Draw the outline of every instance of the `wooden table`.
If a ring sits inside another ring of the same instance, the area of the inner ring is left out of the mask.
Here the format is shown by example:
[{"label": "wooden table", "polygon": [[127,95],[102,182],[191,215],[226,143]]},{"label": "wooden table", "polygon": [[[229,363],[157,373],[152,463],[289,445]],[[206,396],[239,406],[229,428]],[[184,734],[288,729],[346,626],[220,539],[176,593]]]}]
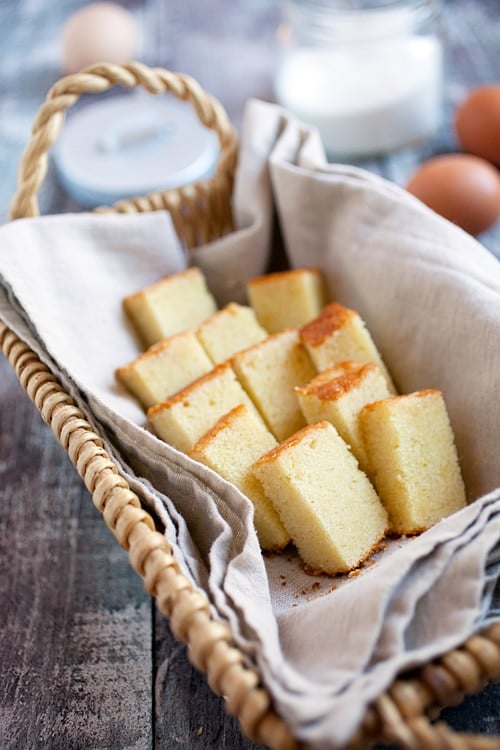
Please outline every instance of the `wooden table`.
[{"label": "wooden table", "polygon": [[[30,748],[101,748],[114,749],[177,748],[218,749],[256,747],[242,738],[235,721],[226,715],[223,700],[211,694],[203,678],[189,666],[184,647],[173,640],[167,625],[128,564],[126,554],[116,545],[67,457],[22,390],[4,357],[0,359],[0,558],[2,569],[0,581],[0,747],[6,750]],[[276,59],[275,33],[279,18],[278,1],[197,3],[193,0],[166,0],[162,3],[127,2],[139,19],[147,21],[146,60],[192,74],[222,101],[236,125],[241,123],[243,104],[249,95],[272,100],[272,74]],[[15,188],[15,169],[34,114],[50,84],[58,78],[58,43],[61,20],[81,4],[75,0],[46,5],[42,0],[3,2],[0,8],[0,46],[3,56],[0,84],[0,215],[6,221],[8,201]],[[415,164],[429,154],[456,149],[450,127],[452,108],[471,84],[500,79],[500,5],[497,0],[451,0],[444,5],[442,25],[449,55],[444,124],[436,139],[419,150],[408,151],[366,165],[401,183]],[[458,730],[500,734],[500,687],[494,686],[443,715]],[[42,202],[47,213],[74,208],[51,177]],[[497,227],[480,239],[496,254],[500,256],[500,231]]]}]

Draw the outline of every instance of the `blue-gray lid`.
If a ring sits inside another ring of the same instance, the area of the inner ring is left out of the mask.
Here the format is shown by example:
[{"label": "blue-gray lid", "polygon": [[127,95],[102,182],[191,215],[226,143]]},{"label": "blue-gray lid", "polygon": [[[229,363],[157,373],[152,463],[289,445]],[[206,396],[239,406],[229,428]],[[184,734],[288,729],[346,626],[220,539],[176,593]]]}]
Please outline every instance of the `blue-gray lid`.
[{"label": "blue-gray lid", "polygon": [[215,169],[219,152],[219,146],[216,134],[201,124],[191,104],[166,94],[159,98],[140,92],[117,96],[84,106],[70,115],[53,150],[54,161],[60,182],[72,198],[82,206],[88,208],[179,186],[211,176]]}]

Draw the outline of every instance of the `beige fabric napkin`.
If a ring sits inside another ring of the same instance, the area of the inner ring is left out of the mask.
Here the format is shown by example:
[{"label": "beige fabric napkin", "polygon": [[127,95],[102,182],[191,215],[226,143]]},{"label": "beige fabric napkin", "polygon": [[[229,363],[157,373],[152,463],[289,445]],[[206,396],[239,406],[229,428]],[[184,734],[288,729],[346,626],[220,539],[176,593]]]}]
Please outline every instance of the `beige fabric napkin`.
[{"label": "beige fabric napkin", "polygon": [[258,667],[284,718],[298,735],[319,748],[334,748],[347,740],[363,718],[366,705],[389,685],[398,671],[422,663],[462,641],[488,619],[500,616],[489,606],[500,568],[500,466],[497,458],[500,435],[497,388],[500,359],[500,275],[498,262],[474,240],[428,211],[398,188],[358,169],[326,165],[318,135],[272,105],[251,101],[246,114],[235,196],[238,231],[193,253],[193,261],[203,267],[221,303],[243,297],[245,280],[263,271],[268,260],[273,210],[278,209],[292,265],[318,265],[324,270],[332,297],[358,309],[365,318],[402,391],[435,386],[445,392],[472,504],[411,542],[395,542],[356,578],[307,577],[293,553],[262,558],[253,528],[251,505],[234,487],[157,439],[148,429],[140,408],[114,381],[114,369],[136,355],[140,348],[120,308],[123,296],[186,264],[167,215],[111,216],[76,215],[19,221],[0,229],[0,316],[50,364],[86,413],[137,492],[158,511],[184,570],[210,597],[215,615],[230,620],[238,644]]}]

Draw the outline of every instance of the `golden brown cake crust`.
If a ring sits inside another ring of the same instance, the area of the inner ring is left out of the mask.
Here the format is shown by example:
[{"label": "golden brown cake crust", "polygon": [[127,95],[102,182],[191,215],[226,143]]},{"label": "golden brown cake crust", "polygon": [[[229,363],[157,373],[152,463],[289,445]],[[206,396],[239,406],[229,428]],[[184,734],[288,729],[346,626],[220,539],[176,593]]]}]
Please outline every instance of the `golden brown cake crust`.
[{"label": "golden brown cake crust", "polygon": [[207,382],[218,376],[223,372],[231,369],[231,366],[229,362],[225,362],[215,365],[211,371],[201,376],[185,387],[161,403],[155,405],[148,410],[147,415],[149,417],[154,416],[165,409],[170,407],[177,403],[188,399],[193,390],[197,389],[200,384]]},{"label": "golden brown cake crust", "polygon": [[164,277],[142,289],[125,297],[123,301],[124,306],[127,307],[128,302],[141,297],[145,292],[149,292],[170,282],[175,281],[182,277],[197,276],[201,273],[197,267],[192,267],[183,271]]},{"label": "golden brown cake crust", "polygon": [[240,359],[244,359],[247,352],[256,352],[260,349],[266,348],[272,340],[277,340],[285,335],[291,333],[297,336],[297,341],[299,340],[297,331],[292,328],[287,328],[279,332],[273,334],[269,334],[266,338],[242,350],[237,352],[229,358],[229,362],[236,361]]},{"label": "golden brown cake crust", "polygon": [[442,397],[442,392],[436,389],[429,388],[407,394],[395,395],[367,404],[363,407],[363,411],[374,411],[378,409],[380,405],[388,402],[407,401],[412,398],[424,398],[430,396],[435,396]]},{"label": "golden brown cake crust", "polygon": [[255,466],[275,460],[279,455],[295,445],[299,444],[308,433],[316,431],[318,428],[323,429],[332,429],[331,423],[323,419],[322,421],[307,425],[299,430],[258,459],[253,465]]},{"label": "golden brown cake crust", "polygon": [[306,574],[314,576],[321,575],[325,575],[331,577],[339,576],[347,574],[351,574],[353,577],[360,574],[363,567],[373,555],[381,551],[383,548],[386,537],[386,533],[382,533],[367,552],[363,555],[355,566],[346,566],[334,573],[330,573],[320,568],[314,568],[304,563],[303,565],[303,569]]},{"label": "golden brown cake crust", "polygon": [[315,267],[305,267],[307,268],[294,269],[275,272],[252,278],[247,283],[248,287],[256,286],[267,283],[277,281],[295,276],[302,276],[304,273],[309,274],[311,273],[321,278],[321,272],[319,268]]},{"label": "golden brown cake crust", "polygon": [[248,410],[244,404],[239,404],[224,415],[200,438],[188,453],[190,456],[204,449],[205,446],[211,443],[218,434],[220,432],[233,422],[234,418]]},{"label": "golden brown cake crust", "polygon": [[318,317],[301,327],[299,332],[302,341],[312,346],[319,346],[335,331],[343,327],[349,321],[358,316],[356,312],[338,303],[330,303],[321,312]]},{"label": "golden brown cake crust", "polygon": [[186,334],[191,335],[190,331],[186,332],[181,332],[170,337],[163,339],[152,345],[144,352],[140,354],[132,361],[116,369],[115,373],[119,378],[123,372],[124,373],[134,368],[138,363],[146,361],[153,358],[158,355],[164,350],[169,347],[171,340],[177,337],[184,337]]},{"label": "golden brown cake crust", "polygon": [[[295,392],[305,395],[313,395],[323,401],[330,401],[339,398],[361,383],[365,376],[370,372],[374,371],[378,368],[375,363],[368,363],[360,365],[352,362],[343,362],[322,372],[307,385],[303,387],[297,387]],[[331,375],[336,372],[343,368],[344,372],[337,375]]]}]

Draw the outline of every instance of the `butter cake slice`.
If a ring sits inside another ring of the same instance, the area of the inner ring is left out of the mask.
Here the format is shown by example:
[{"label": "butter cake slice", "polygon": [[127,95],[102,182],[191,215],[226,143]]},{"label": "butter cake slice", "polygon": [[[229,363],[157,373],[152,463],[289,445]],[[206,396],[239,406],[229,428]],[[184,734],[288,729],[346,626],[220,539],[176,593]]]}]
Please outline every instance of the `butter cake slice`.
[{"label": "butter cake slice", "polygon": [[302,411],[308,424],[326,420],[330,422],[349,446],[363,471],[367,471],[368,463],[365,448],[359,425],[359,412],[367,404],[390,396],[386,380],[379,367],[375,363],[359,364],[347,360],[320,373],[307,385],[296,389],[297,397]]},{"label": "butter cake slice", "polygon": [[376,549],[387,529],[387,514],[369,480],[359,468],[349,448],[329,422],[323,421],[304,428],[253,463],[253,472],[262,484],[266,494],[278,511],[306,567],[312,571],[333,574],[347,572],[356,567]]},{"label": "butter cake slice", "polygon": [[340,362],[349,360],[362,364],[374,361],[380,368],[385,376],[391,393],[397,393],[391,377],[364,322],[356,311],[349,309],[338,303],[331,303],[325,307],[318,316],[300,329],[300,337],[302,342],[306,347],[315,365],[320,372]]},{"label": "butter cake slice", "polygon": [[175,394],[167,400],[149,409],[147,415],[157,435],[167,443],[184,452],[189,451],[197,440],[216,423],[218,419],[238,405],[243,404],[256,415],[256,419],[262,421],[255,407],[237,379],[229,363],[223,363]]},{"label": "butter cake slice", "polygon": [[192,267],[185,271],[168,276],[149,286],[123,299],[124,308],[137,331],[148,347],[162,339],[182,331],[195,328],[216,311],[217,307],[214,297],[208,289],[204,275],[198,267]]},{"label": "butter cake slice", "polygon": [[247,284],[247,296],[261,325],[270,333],[276,333],[288,328],[297,328],[316,317],[327,302],[327,293],[324,279],[320,270],[316,268],[302,268],[268,274],[251,279]]},{"label": "butter cake slice", "polygon": [[150,348],[134,360],[116,370],[116,375],[118,379],[139,401],[145,409],[163,401],[182,388],[202,375],[209,372],[213,368],[213,364],[204,350],[193,331],[186,331],[163,340]]},{"label": "butter cake slice", "polygon": [[201,324],[196,331],[197,337],[211,359],[216,364],[222,362],[230,357],[235,353],[252,345],[264,339],[268,334],[258,322],[252,308],[235,303],[231,303],[222,309],[216,312]]},{"label": "butter cake slice", "polygon": [[254,507],[254,522],[261,547],[266,550],[281,550],[289,543],[290,537],[273,505],[264,493],[260,484],[251,471],[251,465],[260,456],[276,445],[276,441],[260,419],[244,405],[239,405],[221,418],[196,444],[189,453],[192,458],[208,466],[220,475],[238,487],[251,501]]},{"label": "butter cake slice", "polygon": [[389,514],[392,531],[402,534],[412,534],[425,530],[443,518],[465,506],[466,501],[464,485],[460,470],[454,438],[442,393],[434,388],[389,398],[366,405],[360,413],[360,424],[370,466],[370,475]]},{"label": "butter cake slice", "polygon": [[283,440],[305,424],[294,387],[307,384],[317,374],[306,350],[301,344],[296,330],[287,330],[268,337],[257,344],[234,355],[231,362],[238,378],[256,406],[268,427],[278,440]]}]

